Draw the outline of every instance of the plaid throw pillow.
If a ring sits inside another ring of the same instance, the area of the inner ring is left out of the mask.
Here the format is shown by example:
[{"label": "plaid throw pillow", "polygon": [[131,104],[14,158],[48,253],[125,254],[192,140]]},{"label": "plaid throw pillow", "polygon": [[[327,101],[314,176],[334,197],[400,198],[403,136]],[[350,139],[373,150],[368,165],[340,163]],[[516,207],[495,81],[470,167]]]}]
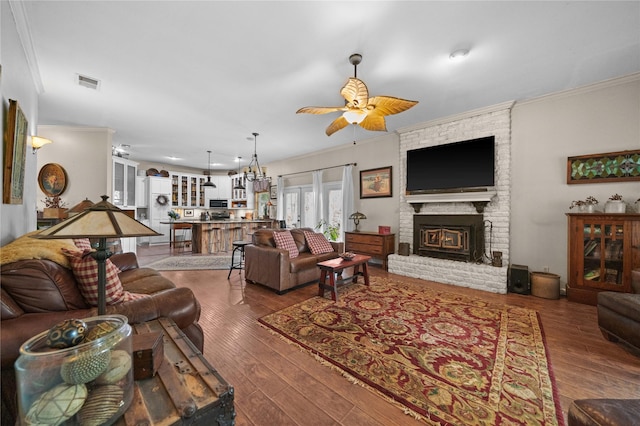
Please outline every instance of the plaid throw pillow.
[{"label": "plaid throw pillow", "polygon": [[299,252],[290,231],[286,230],[287,231],[274,232],[273,237],[277,248],[289,251],[289,257],[294,258],[298,256]]},{"label": "plaid throw pillow", "polygon": [[82,239],[73,239],[73,241],[75,245],[78,249],[82,251],[86,250],[90,250],[92,249],[90,241],[87,237]]},{"label": "plaid throw pillow", "polygon": [[312,254],[320,254],[332,252],[334,251],[333,247],[323,234],[319,233],[315,233],[310,231],[303,231],[308,246]]},{"label": "plaid throw pillow", "polygon": [[[69,260],[73,273],[78,283],[79,289],[86,302],[91,306],[98,306],[98,266],[96,260],[90,254],[92,250],[85,250],[81,252],[75,252],[64,249],[62,250]],[[147,295],[135,294],[124,291],[118,275],[120,271],[108,258],[106,261],[106,305],[115,305],[127,301],[141,298]]]}]

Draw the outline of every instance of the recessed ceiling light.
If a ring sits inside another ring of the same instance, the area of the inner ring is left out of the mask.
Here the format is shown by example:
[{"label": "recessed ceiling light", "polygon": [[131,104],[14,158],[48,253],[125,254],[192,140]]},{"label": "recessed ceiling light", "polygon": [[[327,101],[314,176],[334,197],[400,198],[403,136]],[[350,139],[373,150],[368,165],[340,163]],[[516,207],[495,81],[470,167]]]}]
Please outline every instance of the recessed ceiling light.
[{"label": "recessed ceiling light", "polygon": [[469,54],[469,50],[467,49],[458,49],[450,54],[450,59],[456,61],[460,60],[464,58]]}]

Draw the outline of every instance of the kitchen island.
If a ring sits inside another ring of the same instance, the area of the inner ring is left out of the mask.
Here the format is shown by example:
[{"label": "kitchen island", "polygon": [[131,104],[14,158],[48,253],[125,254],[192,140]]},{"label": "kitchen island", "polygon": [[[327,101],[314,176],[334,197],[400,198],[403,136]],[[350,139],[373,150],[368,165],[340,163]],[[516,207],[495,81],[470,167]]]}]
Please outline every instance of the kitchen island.
[{"label": "kitchen island", "polygon": [[257,228],[273,228],[278,222],[271,219],[241,220],[227,220],[210,220],[206,221],[196,220],[180,220],[171,222],[176,225],[191,224],[192,228],[192,247],[193,253],[198,253],[207,254],[219,252],[230,252],[233,248],[232,241],[243,240],[250,241],[250,236]]}]

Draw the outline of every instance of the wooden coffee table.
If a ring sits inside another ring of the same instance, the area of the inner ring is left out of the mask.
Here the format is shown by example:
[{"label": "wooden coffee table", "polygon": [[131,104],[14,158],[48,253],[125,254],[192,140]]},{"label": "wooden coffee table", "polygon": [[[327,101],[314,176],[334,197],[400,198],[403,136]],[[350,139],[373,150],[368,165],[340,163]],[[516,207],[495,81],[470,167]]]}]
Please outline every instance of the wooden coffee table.
[{"label": "wooden coffee table", "polygon": [[[317,263],[321,271],[321,275],[319,281],[319,288],[318,295],[323,296],[326,289],[330,290],[334,301],[338,301],[337,286],[353,282],[356,283],[359,276],[363,276],[365,285],[369,286],[369,278],[367,262],[371,259],[371,256],[356,254],[354,258],[350,260],[344,260],[340,258],[333,259]],[[342,270],[353,266],[353,275],[346,278],[342,278]],[[362,266],[362,271],[359,270]],[[329,282],[327,285],[327,278]]]}]

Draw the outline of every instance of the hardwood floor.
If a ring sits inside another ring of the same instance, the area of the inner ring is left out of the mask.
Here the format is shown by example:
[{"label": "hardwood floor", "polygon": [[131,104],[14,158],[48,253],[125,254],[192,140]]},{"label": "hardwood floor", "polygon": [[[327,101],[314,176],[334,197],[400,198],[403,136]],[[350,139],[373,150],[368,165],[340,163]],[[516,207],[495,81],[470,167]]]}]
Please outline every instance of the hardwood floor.
[{"label": "hardwood floor", "polygon": [[[191,288],[202,305],[200,323],[205,331],[204,356],[235,389],[236,425],[421,425],[425,424],[404,414],[402,410],[364,388],[349,382],[339,374],[265,330],[256,320],[260,317],[316,295],[317,286],[311,285],[280,296],[263,287],[244,283],[236,270],[227,281],[228,270],[209,270],[205,271],[167,271],[161,273],[178,285]],[[640,358],[631,354],[618,345],[605,340],[598,329],[596,307],[569,302],[564,298],[553,300],[514,294],[500,295],[427,281],[401,277],[438,289],[470,295],[487,301],[525,307],[538,311],[541,318],[565,421],[568,408],[574,399],[591,398],[640,398]],[[169,254],[168,246],[138,247],[139,264],[144,265]],[[380,268],[370,267],[370,274],[377,276],[393,276]]]}]

